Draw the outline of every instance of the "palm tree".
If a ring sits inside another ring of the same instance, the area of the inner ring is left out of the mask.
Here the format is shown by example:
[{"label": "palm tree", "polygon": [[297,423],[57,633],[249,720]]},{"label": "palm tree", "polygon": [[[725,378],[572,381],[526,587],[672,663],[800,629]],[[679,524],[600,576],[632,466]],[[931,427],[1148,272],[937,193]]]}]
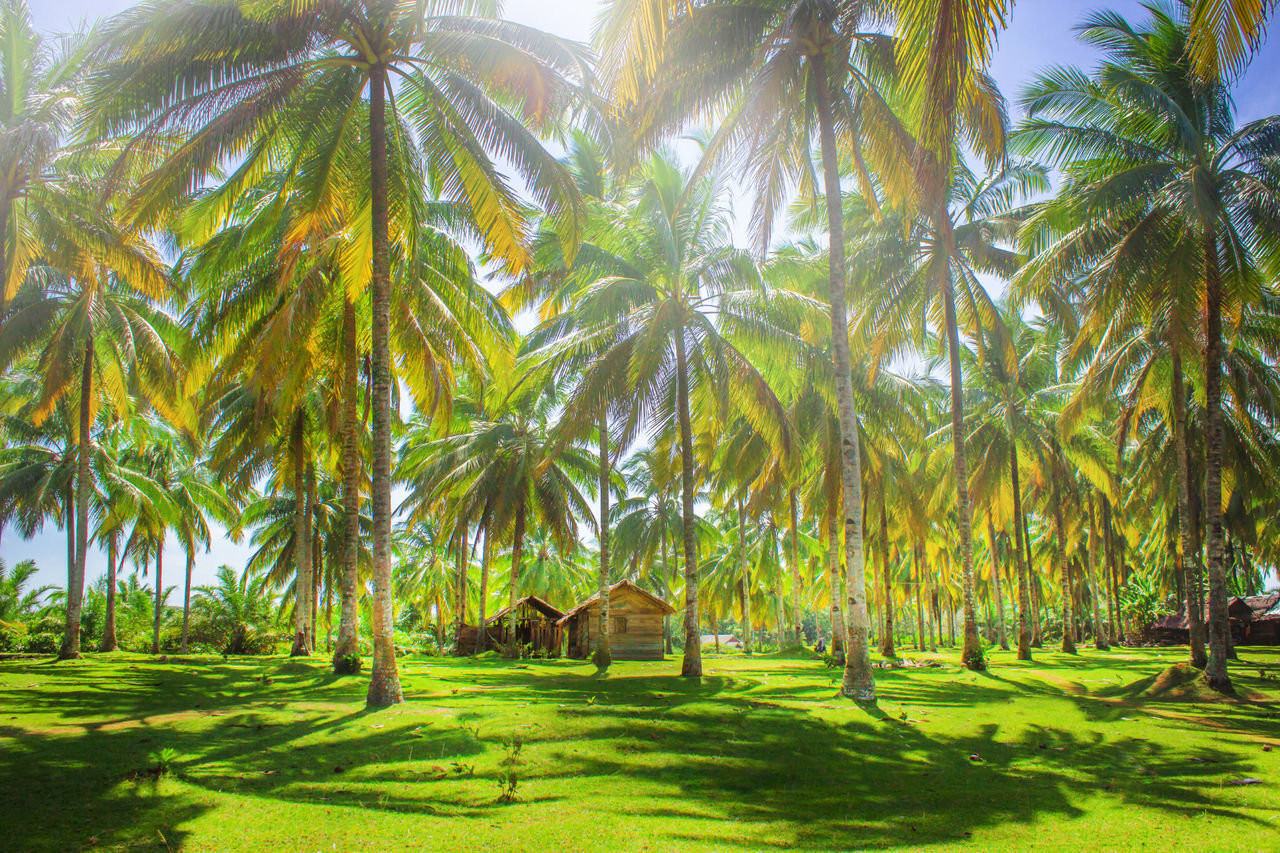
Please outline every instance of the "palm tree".
[{"label": "palm tree", "polygon": [[42,600],[56,588],[49,585],[27,589],[27,584],[38,570],[34,560],[24,560],[10,568],[0,559],[0,624],[13,623],[37,613],[42,608]]},{"label": "palm tree", "polygon": [[591,519],[591,510],[580,488],[595,479],[598,469],[588,452],[576,446],[563,446],[547,427],[547,417],[557,402],[555,396],[535,384],[502,401],[502,414],[493,420],[476,420],[467,432],[406,448],[400,468],[422,494],[414,501],[431,505],[445,497],[462,507],[483,506],[486,552],[495,541],[510,541],[512,546],[508,590],[507,655],[517,654],[516,611],[527,532],[535,526],[551,537],[561,552],[570,552],[576,545],[578,519]]},{"label": "palm tree", "polygon": [[[1255,264],[1276,231],[1277,200],[1272,166],[1280,144],[1275,117],[1237,128],[1230,94],[1221,79],[1204,80],[1189,57],[1187,8],[1152,5],[1146,26],[1136,27],[1112,12],[1090,16],[1081,27],[1082,38],[1100,47],[1107,59],[1093,77],[1071,70],[1039,80],[1023,98],[1029,117],[1019,132],[1023,145],[1042,150],[1067,167],[1071,184],[1064,204],[1075,209],[1079,239],[1052,253],[1051,268],[1071,269],[1080,256],[1098,258],[1088,282],[1102,316],[1148,304],[1186,306],[1204,299],[1205,481],[1211,646],[1204,677],[1214,687],[1227,689],[1227,602],[1223,562],[1222,483],[1223,435],[1222,360],[1224,311],[1257,298],[1259,274]],[[1144,269],[1165,270],[1172,297],[1153,303],[1132,298],[1134,285],[1153,287]],[[1180,350],[1188,335],[1177,314],[1166,321],[1173,347]],[[1181,406],[1182,395],[1175,389],[1175,405]]]},{"label": "palm tree", "polygon": [[[415,0],[331,0],[300,5],[289,0],[263,3],[225,0],[214,4],[145,6],[116,18],[103,34],[109,57],[96,78],[94,126],[163,133],[178,129],[191,131],[189,143],[141,186],[135,209],[144,222],[229,158],[243,161],[220,193],[233,200],[286,138],[292,142],[290,173],[304,176],[313,205],[325,202],[324,183],[338,175],[333,158],[353,115],[367,111],[369,168],[372,414],[372,487],[375,652],[367,703],[382,707],[402,700],[392,641],[391,536],[391,272],[394,253],[402,251],[416,228],[400,221],[392,245],[391,217],[408,218],[415,212],[389,203],[418,173],[405,167],[419,157],[441,187],[464,206],[495,256],[518,268],[526,259],[521,243],[525,211],[486,153],[499,150],[526,180],[536,201],[571,216],[574,191],[561,167],[543,149],[526,125],[540,125],[555,118],[571,85],[566,77],[580,74],[579,59],[567,44],[526,27],[469,14],[485,10],[484,3]],[[229,91],[240,108],[224,110]]]},{"label": "palm tree", "polygon": [[[644,428],[656,434],[671,429],[679,441],[686,636],[682,676],[701,677],[697,539],[694,505],[696,491],[692,402],[720,398],[742,414],[782,453],[790,445],[783,410],[762,375],[734,342],[738,339],[783,340],[787,336],[765,319],[767,301],[786,306],[793,297],[783,292],[766,293],[751,258],[728,245],[728,222],[717,177],[691,178],[664,156],[650,159],[617,215],[627,225],[585,235],[580,254],[591,259],[571,281],[579,296],[572,321],[540,332],[546,343],[529,357],[545,363],[576,364],[583,375],[565,401],[565,417],[589,418],[594,425],[603,406],[625,408],[625,416],[611,432],[617,438],[615,454],[622,452]],[[587,432],[582,423],[563,426],[571,435]]]}]

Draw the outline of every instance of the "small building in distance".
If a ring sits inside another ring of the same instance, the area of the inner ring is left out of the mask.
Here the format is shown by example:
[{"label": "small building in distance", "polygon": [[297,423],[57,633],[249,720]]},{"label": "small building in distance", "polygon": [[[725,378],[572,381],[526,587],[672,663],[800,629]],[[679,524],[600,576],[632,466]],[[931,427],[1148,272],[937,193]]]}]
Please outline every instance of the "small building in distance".
[{"label": "small building in distance", "polygon": [[[609,588],[609,636],[611,657],[615,660],[663,660],[663,617],[675,613],[675,608],[660,598],[642,589],[631,581],[623,579]],[[567,639],[567,657],[580,659],[589,658],[594,649],[598,629],[600,608],[598,591],[567,612],[558,622]]]},{"label": "small building in distance", "polygon": [[[1249,597],[1230,597],[1228,601],[1228,620],[1232,645],[1280,645],[1280,593],[1273,592]],[[1189,621],[1184,606],[1179,612],[1163,616],[1153,622],[1149,629],[1149,636],[1157,642],[1165,644],[1184,644],[1189,642]],[[1207,598],[1202,612],[1207,616],[1208,604]]]},{"label": "small building in distance", "polygon": [[[518,600],[515,607],[515,623],[516,639],[519,646],[530,646],[535,654],[540,653],[548,657],[558,657],[561,653],[563,642],[563,632],[557,623],[564,617],[564,613],[536,596],[527,596]],[[503,649],[507,645],[510,608],[504,608],[487,620],[487,632],[490,648]]]},{"label": "small building in distance", "polygon": [[[527,596],[518,600],[516,604],[516,632],[518,642],[523,646],[531,646],[533,651],[549,657],[559,657],[563,647],[563,631],[556,623],[564,616],[563,612],[536,596]],[[454,651],[456,655],[465,656],[488,650],[502,650],[506,643],[510,608],[504,608],[487,619],[484,645],[477,650],[479,631],[476,625],[463,624],[458,626]]]}]

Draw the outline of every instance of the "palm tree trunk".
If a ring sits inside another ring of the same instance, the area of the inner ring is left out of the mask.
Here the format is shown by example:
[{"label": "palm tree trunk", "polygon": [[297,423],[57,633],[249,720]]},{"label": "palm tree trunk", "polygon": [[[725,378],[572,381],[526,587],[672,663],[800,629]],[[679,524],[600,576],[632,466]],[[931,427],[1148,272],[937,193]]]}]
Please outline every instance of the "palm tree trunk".
[{"label": "palm tree trunk", "polygon": [[610,504],[609,488],[610,483],[609,439],[607,413],[602,405],[599,420],[599,576],[598,580],[599,614],[599,623],[596,646],[592,659],[598,671],[605,671],[612,663],[609,634],[610,540],[609,520]]},{"label": "palm tree trunk", "polygon": [[803,646],[802,627],[802,585],[799,553],[798,530],[798,503],[796,491],[793,487],[789,494],[791,559],[792,603],[792,616],[794,631],[793,645],[798,648]]},{"label": "palm tree trunk", "polygon": [[184,579],[183,617],[180,651],[184,654],[188,653],[190,601],[191,584],[194,562],[194,542],[185,542],[185,558],[186,556]]},{"label": "palm tree trunk", "polygon": [[466,522],[462,521],[459,525],[458,539],[459,543],[456,560],[456,592],[455,609],[454,656],[462,656],[465,652],[461,644],[462,629],[466,622],[467,580],[467,560],[468,534]]},{"label": "palm tree trunk", "polygon": [[526,511],[523,501],[517,509],[514,522],[513,541],[509,585],[507,638],[505,656],[515,658],[519,656],[519,639],[517,635],[517,618],[516,607],[523,549],[526,520]]},{"label": "palm tree trunk", "polygon": [[917,545],[913,550],[913,565],[915,581],[916,627],[916,644],[918,651],[922,652],[926,651],[925,627],[923,602],[924,586],[921,548]]},{"label": "palm tree trunk", "polygon": [[882,482],[879,504],[880,516],[879,522],[881,546],[881,570],[883,590],[884,624],[881,651],[882,656],[892,658],[896,656],[894,645],[894,628],[892,591],[889,567],[889,552],[887,516],[884,491]]},{"label": "palm tree trunk", "polygon": [[294,514],[293,519],[293,552],[295,568],[293,626],[294,632],[291,654],[292,658],[311,654],[308,644],[307,620],[309,614],[310,568],[310,534],[308,529],[307,506],[304,417],[300,408],[295,415],[292,436]]},{"label": "palm tree trunk", "polygon": [[748,563],[746,549],[746,537],[745,512],[741,495],[737,495],[736,500],[738,523],[739,591],[741,607],[742,625],[743,653],[751,656],[753,649],[753,642],[752,617],[750,601],[751,594]]},{"label": "palm tree trunk", "polygon": [[1032,661],[1031,646],[1033,641],[1030,578],[1027,542],[1025,542],[1026,522],[1023,513],[1019,469],[1012,411],[1008,410],[1006,415],[1011,444],[1010,467],[1014,508],[1013,522],[1014,532],[1015,567],[1018,574],[1018,623],[1017,660]]},{"label": "palm tree trunk", "polygon": [[998,638],[1001,649],[1008,651],[1009,647],[1005,622],[1003,593],[1001,579],[1001,571],[996,552],[996,543],[994,525],[990,513],[988,513],[988,541],[991,558],[992,575],[994,584],[994,596],[996,600],[996,613]]},{"label": "palm tree trunk", "polygon": [[1223,433],[1221,403],[1222,320],[1221,315],[1222,293],[1217,241],[1210,232],[1205,238],[1204,247],[1206,270],[1206,335],[1205,366],[1206,382],[1205,513],[1208,530],[1207,553],[1209,596],[1208,624],[1210,640],[1205,679],[1210,686],[1219,691],[1230,691],[1231,684],[1227,669],[1229,634],[1226,583],[1223,562],[1223,528],[1221,474],[1223,451]]},{"label": "palm tree trunk", "polygon": [[[75,531],[75,549],[68,578],[64,636],[59,653],[59,659],[80,658],[80,628],[88,537],[88,508],[90,489],[90,458],[93,451],[92,438],[92,386],[94,351],[93,339],[89,337],[86,341],[82,370],[79,409],[79,432],[77,444],[76,506],[74,527]],[[0,290],[7,284],[0,281]]]},{"label": "palm tree trunk", "polygon": [[700,633],[698,623],[698,573],[694,508],[694,489],[692,431],[689,406],[688,369],[685,346],[685,333],[682,325],[676,329],[675,344],[677,359],[677,412],[681,441],[682,525],[685,578],[685,644],[681,676],[701,678],[702,672]]},{"label": "palm tree trunk", "polygon": [[[662,505],[664,513],[660,517],[660,531],[661,572],[663,596],[664,600],[669,600],[670,594],[670,574],[668,566],[668,557],[667,536],[665,512],[665,500]],[[664,647],[664,654],[673,654],[670,619],[669,615],[662,616]]]},{"label": "palm tree trunk", "polygon": [[481,571],[478,609],[477,636],[475,648],[475,654],[479,654],[486,650],[487,642],[486,617],[486,609],[488,590],[488,580],[491,551],[490,546],[491,533],[488,526],[489,514],[487,509],[482,519],[482,525],[484,532],[484,538],[481,555]]},{"label": "palm tree trunk", "polygon": [[1059,562],[1062,581],[1062,617],[1063,629],[1062,652],[1075,655],[1076,649],[1074,638],[1074,622],[1072,604],[1073,589],[1070,566],[1065,555],[1065,534],[1059,488],[1055,477],[1052,486],[1053,513],[1055,528],[1055,555]]},{"label": "palm tree trunk", "polygon": [[847,642],[840,586],[840,571],[838,531],[834,506],[830,507],[826,515],[828,548],[827,553],[828,572],[830,591],[830,618],[832,637],[831,654],[842,661]]},{"label": "palm tree trunk", "polygon": [[159,535],[156,549],[154,604],[153,635],[151,649],[151,654],[160,654],[160,632],[162,609],[163,587],[163,561],[164,541],[165,537],[163,531]]},{"label": "palm tree trunk", "polygon": [[1195,559],[1196,552],[1193,548],[1193,525],[1191,505],[1189,457],[1187,446],[1187,419],[1182,360],[1175,346],[1171,343],[1172,354],[1173,420],[1178,488],[1178,521],[1181,549],[1174,549],[1175,573],[1180,579],[1186,594],[1185,604],[1189,625],[1189,644],[1190,662],[1193,667],[1203,669],[1207,664],[1207,655],[1203,638],[1203,628],[1200,622],[1200,605],[1198,585],[1190,583],[1189,568]]},{"label": "palm tree trunk", "polygon": [[390,555],[391,519],[391,429],[390,286],[385,95],[387,69],[379,64],[370,71],[370,113],[372,260],[372,296],[373,464],[372,468],[373,576],[374,593],[373,622],[374,657],[366,704],[373,707],[384,707],[403,701],[394,649],[392,587]]},{"label": "palm tree trunk", "polygon": [[841,431],[841,459],[846,566],[847,645],[841,694],[860,702],[875,702],[876,694],[868,647],[868,619],[865,594],[864,545],[861,519],[862,491],[858,423],[854,406],[845,286],[846,272],[839,166],[825,56],[817,52],[810,59],[816,110],[819,125],[829,243],[829,297],[836,390]]},{"label": "palm tree trunk", "polygon": [[357,594],[359,579],[359,506],[360,454],[358,443],[360,424],[357,408],[358,388],[358,361],[359,357],[354,303],[347,297],[344,302],[342,334],[342,477],[343,555],[341,569],[341,593],[338,637],[333,653],[332,665],[336,674],[353,674],[358,668],[359,636],[359,610]]},{"label": "palm tree trunk", "polygon": [[[964,602],[964,647],[962,653],[962,665],[977,672],[986,666],[977,629],[975,606],[972,548],[971,509],[969,502],[967,464],[963,426],[964,416],[959,334],[953,289],[948,268],[944,266],[939,277],[938,287],[944,302],[951,385],[950,391],[954,471],[956,483],[956,512],[962,564],[962,582]],[[944,210],[934,214],[934,226],[942,241],[949,258],[954,245],[954,235]]]},{"label": "palm tree trunk", "polygon": [[103,639],[100,651],[107,652],[112,652],[118,649],[116,622],[116,608],[118,540],[118,534],[114,530],[108,535],[107,544],[107,569],[106,612]]},{"label": "palm tree trunk", "polygon": [[1104,588],[1097,583],[1099,548],[1099,537],[1094,496],[1091,491],[1088,497],[1089,525],[1089,540],[1087,553],[1089,581],[1092,605],[1095,648],[1099,650],[1108,650],[1110,646],[1107,639],[1107,627],[1102,618],[1104,611],[1103,592]]},{"label": "palm tree trunk", "polygon": [[1120,601],[1119,584],[1115,550],[1115,535],[1110,500],[1104,496],[1102,500],[1102,523],[1107,582],[1109,586],[1111,607],[1110,638],[1113,644],[1120,645],[1124,635]]}]

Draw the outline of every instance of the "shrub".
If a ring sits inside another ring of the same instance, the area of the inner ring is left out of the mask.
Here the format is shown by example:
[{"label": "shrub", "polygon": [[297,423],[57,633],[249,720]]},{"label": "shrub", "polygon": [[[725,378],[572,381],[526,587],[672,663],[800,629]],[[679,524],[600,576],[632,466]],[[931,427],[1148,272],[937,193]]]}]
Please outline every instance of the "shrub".
[{"label": "shrub", "polygon": [[27,626],[22,623],[6,623],[0,622],[0,653],[13,653],[22,651],[27,637]]},{"label": "shrub", "polygon": [[339,675],[356,675],[360,673],[362,668],[362,658],[357,654],[347,654],[335,658],[335,673]]}]

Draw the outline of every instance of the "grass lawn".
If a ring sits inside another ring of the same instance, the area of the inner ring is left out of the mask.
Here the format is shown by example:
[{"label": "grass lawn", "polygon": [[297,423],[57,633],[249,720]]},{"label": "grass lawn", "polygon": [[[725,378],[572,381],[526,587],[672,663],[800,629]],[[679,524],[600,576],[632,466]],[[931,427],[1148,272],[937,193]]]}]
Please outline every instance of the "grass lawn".
[{"label": "grass lawn", "polygon": [[[321,660],[186,658],[157,662],[119,653],[72,662],[0,661],[0,849],[20,851],[131,850],[715,850],[909,848],[988,850],[1279,850],[1280,840],[1280,652],[1246,649],[1233,673],[1241,698],[1219,702],[1165,669],[1185,657],[1181,649],[1042,654],[1029,666],[997,652],[987,674],[961,672],[951,656],[927,656],[945,665],[879,670],[879,709],[871,714],[836,697],[838,678],[818,661],[784,657],[709,656],[700,684],[678,678],[678,661],[617,664],[603,680],[577,662],[403,660],[404,705],[372,713],[363,709],[365,679],[332,677]],[[516,802],[500,803],[498,779],[511,737],[521,738]],[[168,774],[151,773],[159,750],[172,750]]]}]

